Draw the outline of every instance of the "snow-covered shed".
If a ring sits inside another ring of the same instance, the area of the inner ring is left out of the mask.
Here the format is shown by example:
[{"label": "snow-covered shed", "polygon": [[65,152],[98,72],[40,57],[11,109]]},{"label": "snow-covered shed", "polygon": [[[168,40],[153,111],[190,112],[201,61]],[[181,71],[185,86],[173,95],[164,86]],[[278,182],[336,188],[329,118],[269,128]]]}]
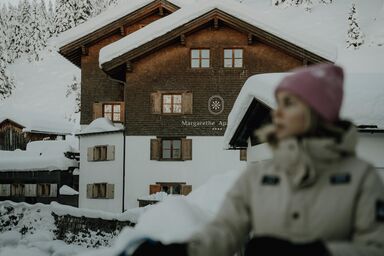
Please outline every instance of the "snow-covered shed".
[{"label": "snow-covered shed", "polygon": [[[359,135],[359,142],[357,150],[359,155],[373,163],[376,168],[384,170],[383,152],[384,144],[384,89],[382,83],[384,77],[383,73],[370,74],[360,73],[348,73],[345,75],[344,98],[341,113],[341,118],[350,120],[358,127]],[[270,74],[256,75],[248,79],[240,93],[228,118],[228,126],[224,138],[224,148],[231,149],[248,148],[247,152],[248,156],[248,161],[256,161],[271,157],[270,153],[266,144],[260,144],[254,135],[254,131],[270,120],[270,112],[275,106],[274,91],[279,82],[288,73],[274,73]]]},{"label": "snow-covered shed", "polygon": [[78,190],[78,176],[73,175],[73,171],[77,168],[79,164],[77,155],[78,151],[69,145],[67,141],[62,140],[60,141],[39,141],[29,142],[25,151],[21,150],[9,151],[0,151],[0,199],[31,203],[48,203],[52,201],[57,201],[66,204],[77,206],[77,196],[63,199],[58,192],[59,188],[65,185]]}]

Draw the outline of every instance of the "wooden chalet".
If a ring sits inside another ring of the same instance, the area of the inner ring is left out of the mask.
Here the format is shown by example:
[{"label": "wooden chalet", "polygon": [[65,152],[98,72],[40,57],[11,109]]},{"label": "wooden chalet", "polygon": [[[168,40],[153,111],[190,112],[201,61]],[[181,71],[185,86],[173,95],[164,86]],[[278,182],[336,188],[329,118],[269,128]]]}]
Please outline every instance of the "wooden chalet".
[{"label": "wooden chalet", "polygon": [[[225,133],[228,115],[244,83],[248,77],[256,74],[287,71],[297,67],[323,62],[332,62],[329,58],[282,36],[263,27],[238,3],[222,1],[199,3],[186,7],[180,7],[169,1],[155,0],[113,21],[109,20],[97,28],[87,32],[87,24],[78,27],[78,35],[63,39],[59,45],[59,53],[81,68],[81,101],[82,105],[81,125],[89,125],[95,118],[106,117],[115,122],[123,123],[125,128],[124,153],[125,158],[123,169],[129,171],[124,179],[125,199],[132,208],[138,197],[143,195],[154,182],[184,182],[194,186],[201,185],[212,173],[196,174],[196,170],[202,169],[211,164],[223,169],[235,161],[245,160],[244,152],[233,159],[223,155],[220,137]],[[197,137],[212,139],[212,151],[219,152],[220,156],[199,156],[196,152],[207,150],[204,140]],[[151,170],[164,174],[161,179],[153,180]],[[181,168],[176,162],[192,161]],[[101,19],[96,18],[95,24],[102,24]],[[80,186],[80,198],[83,190]],[[141,152],[136,158],[137,150]]]}]

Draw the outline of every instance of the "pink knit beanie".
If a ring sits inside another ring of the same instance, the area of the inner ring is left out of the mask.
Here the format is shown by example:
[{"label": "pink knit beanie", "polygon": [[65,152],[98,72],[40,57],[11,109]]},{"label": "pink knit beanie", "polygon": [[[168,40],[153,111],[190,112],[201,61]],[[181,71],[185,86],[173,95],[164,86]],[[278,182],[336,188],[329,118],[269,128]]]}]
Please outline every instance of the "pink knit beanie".
[{"label": "pink knit beanie", "polygon": [[338,121],[343,95],[343,79],[344,77],[342,68],[332,64],[320,64],[293,70],[293,74],[287,76],[280,82],[275,91],[275,97],[279,91],[283,90],[291,92],[300,98],[305,102],[326,121],[333,122]]}]

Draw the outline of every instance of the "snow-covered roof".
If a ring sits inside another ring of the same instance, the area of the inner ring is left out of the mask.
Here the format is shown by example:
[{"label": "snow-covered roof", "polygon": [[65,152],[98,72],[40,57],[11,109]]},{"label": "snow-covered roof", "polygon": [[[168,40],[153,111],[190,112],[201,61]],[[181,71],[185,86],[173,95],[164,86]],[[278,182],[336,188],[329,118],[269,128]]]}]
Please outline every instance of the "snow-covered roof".
[{"label": "snow-covered roof", "polygon": [[313,37],[309,35],[302,36],[302,33],[297,33],[293,31],[286,31],[277,26],[272,23],[268,23],[260,16],[255,14],[255,10],[250,9],[248,6],[232,0],[214,0],[210,1],[199,1],[193,5],[181,9],[168,16],[158,20],[135,32],[101,49],[99,57],[99,62],[100,66],[105,63],[150,41],[163,35],[215,9],[218,9],[247,23],[264,30],[283,39],[322,57],[332,61],[336,60],[336,47],[321,38]]},{"label": "snow-covered roof", "polygon": [[65,121],[61,119],[54,115],[50,116],[47,116],[46,113],[27,110],[25,108],[22,110],[11,105],[2,105],[0,109],[0,123],[7,119],[12,121],[24,127],[23,132],[38,133],[49,134],[64,135],[68,135],[73,133],[74,127],[75,125]]},{"label": "snow-covered roof", "polygon": [[42,171],[63,170],[67,170],[71,167],[78,167],[78,161],[65,157],[64,152],[77,152],[77,150],[73,148],[65,141],[35,141],[27,144],[27,148],[26,151],[19,150],[11,151],[0,151],[0,171]]},{"label": "snow-covered roof", "polygon": [[79,192],[70,187],[66,185],[62,185],[64,186],[60,187],[59,192],[60,195],[78,195],[79,193]]},{"label": "snow-covered roof", "polygon": [[[68,44],[89,34],[123,17],[132,13],[137,10],[142,8],[151,3],[157,0],[121,0],[117,5],[108,9],[97,16],[90,19],[82,24],[59,35],[57,38],[53,39],[52,43],[58,48]],[[169,0],[167,1],[179,7],[188,5],[192,1],[180,0]]]},{"label": "snow-covered roof", "polygon": [[86,135],[93,134],[106,133],[122,131],[124,130],[124,126],[122,124],[118,123],[113,123],[110,119],[106,118],[98,118],[91,122],[85,129],[75,135]]},{"label": "snow-covered roof", "polygon": [[[341,112],[341,118],[351,120],[357,125],[375,125],[379,128],[384,129],[384,89],[383,85],[384,77],[384,73],[369,74],[363,73],[345,73],[344,96]],[[283,77],[290,73],[269,73],[271,74],[254,75],[247,80],[238,96],[232,109],[228,117],[228,125],[225,132],[224,139],[224,146],[226,149],[230,148],[230,142],[254,98],[272,109],[275,108],[274,90]]]}]

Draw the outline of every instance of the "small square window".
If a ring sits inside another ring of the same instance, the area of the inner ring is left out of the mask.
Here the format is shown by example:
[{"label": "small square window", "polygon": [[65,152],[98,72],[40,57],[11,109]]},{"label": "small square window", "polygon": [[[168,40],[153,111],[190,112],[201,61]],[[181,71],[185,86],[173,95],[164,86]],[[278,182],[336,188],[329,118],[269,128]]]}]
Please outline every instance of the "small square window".
[{"label": "small square window", "polygon": [[182,113],[182,95],[180,94],[163,94],[163,98],[162,107],[163,113],[169,114],[176,113]]},{"label": "small square window", "polygon": [[106,161],[107,159],[107,151],[108,147],[106,146],[95,146],[94,149],[94,160],[97,161]]},{"label": "small square window", "polygon": [[191,52],[191,67],[194,68],[209,68],[210,66],[210,49],[192,49]]},{"label": "small square window", "polygon": [[179,139],[163,139],[162,142],[162,159],[169,160],[181,159],[181,140]]},{"label": "small square window", "polygon": [[239,68],[243,67],[243,49],[224,49],[224,67],[227,68]]},{"label": "small square window", "polygon": [[121,117],[121,107],[120,103],[105,103],[107,104],[103,104],[103,117],[107,118],[114,122],[119,122],[122,120]]}]

